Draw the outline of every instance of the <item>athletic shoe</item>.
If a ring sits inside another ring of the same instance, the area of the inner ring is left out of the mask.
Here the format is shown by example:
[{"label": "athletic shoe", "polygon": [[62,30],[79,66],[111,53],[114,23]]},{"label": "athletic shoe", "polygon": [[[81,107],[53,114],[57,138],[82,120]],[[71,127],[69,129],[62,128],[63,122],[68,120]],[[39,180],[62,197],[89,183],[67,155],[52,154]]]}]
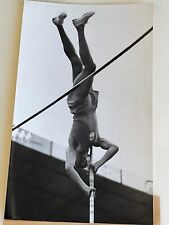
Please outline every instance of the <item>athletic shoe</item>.
[{"label": "athletic shoe", "polygon": [[57,17],[53,18],[52,21],[55,25],[62,25],[64,21],[64,20],[67,16],[67,14],[63,12],[64,13],[62,13]]},{"label": "athletic shoe", "polygon": [[88,12],[84,14],[79,18],[72,20],[73,23],[75,27],[77,27],[81,25],[83,25],[87,23],[89,18],[95,14],[95,12]]}]

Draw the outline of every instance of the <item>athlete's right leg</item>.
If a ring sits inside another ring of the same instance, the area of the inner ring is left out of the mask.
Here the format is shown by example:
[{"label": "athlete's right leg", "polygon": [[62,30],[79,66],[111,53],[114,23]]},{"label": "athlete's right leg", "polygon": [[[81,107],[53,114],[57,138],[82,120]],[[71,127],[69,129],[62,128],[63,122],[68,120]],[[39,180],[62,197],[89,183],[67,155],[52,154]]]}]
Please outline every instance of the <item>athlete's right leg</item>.
[{"label": "athlete's right leg", "polygon": [[[81,59],[83,63],[84,67],[83,71],[78,75],[74,82],[74,86],[75,85],[85,78],[90,74],[94,72],[96,68],[96,67],[95,63],[94,63],[88,47],[87,41],[86,40],[84,31],[85,27],[85,25],[90,17],[94,15],[94,12],[90,12],[83,15],[78,19],[73,20],[73,23],[75,27],[77,30],[79,42],[79,51]],[[77,89],[74,93],[79,97],[84,98],[88,95],[91,90],[93,81],[93,77],[92,77],[88,79],[81,85],[81,87]]]},{"label": "athlete's right leg", "polygon": [[73,78],[73,82],[77,76],[78,75],[80,74],[83,68],[83,66],[81,60],[78,55],[77,55],[73,45],[65,32],[64,27],[63,29],[63,25],[64,19],[68,16],[64,13],[61,13],[59,16],[52,19],[53,22],[56,26],[59,32],[61,39],[63,45],[64,51],[66,55],[69,59],[71,63],[72,67]]}]

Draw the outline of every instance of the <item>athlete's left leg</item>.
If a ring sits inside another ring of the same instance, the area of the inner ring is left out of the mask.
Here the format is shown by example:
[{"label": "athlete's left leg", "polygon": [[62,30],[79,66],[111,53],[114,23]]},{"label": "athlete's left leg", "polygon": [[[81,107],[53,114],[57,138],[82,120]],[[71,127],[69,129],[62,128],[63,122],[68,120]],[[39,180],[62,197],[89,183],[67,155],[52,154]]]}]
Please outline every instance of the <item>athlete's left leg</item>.
[{"label": "athlete's left leg", "polygon": [[59,16],[52,19],[53,22],[56,26],[60,35],[60,36],[63,46],[64,51],[66,55],[69,59],[71,63],[72,69],[73,79],[73,83],[75,79],[82,71],[83,67],[80,57],[77,54],[75,49],[72,43],[66,33],[63,26],[64,21],[67,16],[65,13],[61,13]]}]

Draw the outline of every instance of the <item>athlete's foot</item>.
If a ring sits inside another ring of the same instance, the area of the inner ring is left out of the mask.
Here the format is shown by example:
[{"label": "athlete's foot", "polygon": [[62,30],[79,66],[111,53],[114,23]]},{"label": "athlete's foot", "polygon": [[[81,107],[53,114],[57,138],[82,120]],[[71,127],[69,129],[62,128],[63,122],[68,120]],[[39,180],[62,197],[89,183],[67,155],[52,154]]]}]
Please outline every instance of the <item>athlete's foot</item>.
[{"label": "athlete's foot", "polygon": [[64,20],[67,16],[67,14],[63,12],[64,13],[62,13],[57,17],[53,18],[52,21],[56,26],[61,25],[63,24]]},{"label": "athlete's foot", "polygon": [[81,25],[85,25],[88,21],[89,18],[95,14],[95,12],[91,11],[93,12],[88,12],[84,14],[79,18],[72,20],[73,23],[75,27],[77,27]]}]

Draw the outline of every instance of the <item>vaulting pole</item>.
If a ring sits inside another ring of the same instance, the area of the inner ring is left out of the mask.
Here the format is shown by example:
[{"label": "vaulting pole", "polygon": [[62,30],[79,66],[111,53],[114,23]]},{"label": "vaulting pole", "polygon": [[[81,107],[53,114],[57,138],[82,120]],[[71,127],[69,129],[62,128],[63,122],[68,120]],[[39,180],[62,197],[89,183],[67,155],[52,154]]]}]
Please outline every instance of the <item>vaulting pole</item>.
[{"label": "vaulting pole", "polygon": [[[94,207],[95,193],[96,192],[92,191],[89,198],[89,223],[94,223]],[[91,165],[89,169],[89,186],[93,188],[94,188],[94,171]],[[90,166],[91,164],[92,162],[93,150],[91,145],[90,152]]]}]

